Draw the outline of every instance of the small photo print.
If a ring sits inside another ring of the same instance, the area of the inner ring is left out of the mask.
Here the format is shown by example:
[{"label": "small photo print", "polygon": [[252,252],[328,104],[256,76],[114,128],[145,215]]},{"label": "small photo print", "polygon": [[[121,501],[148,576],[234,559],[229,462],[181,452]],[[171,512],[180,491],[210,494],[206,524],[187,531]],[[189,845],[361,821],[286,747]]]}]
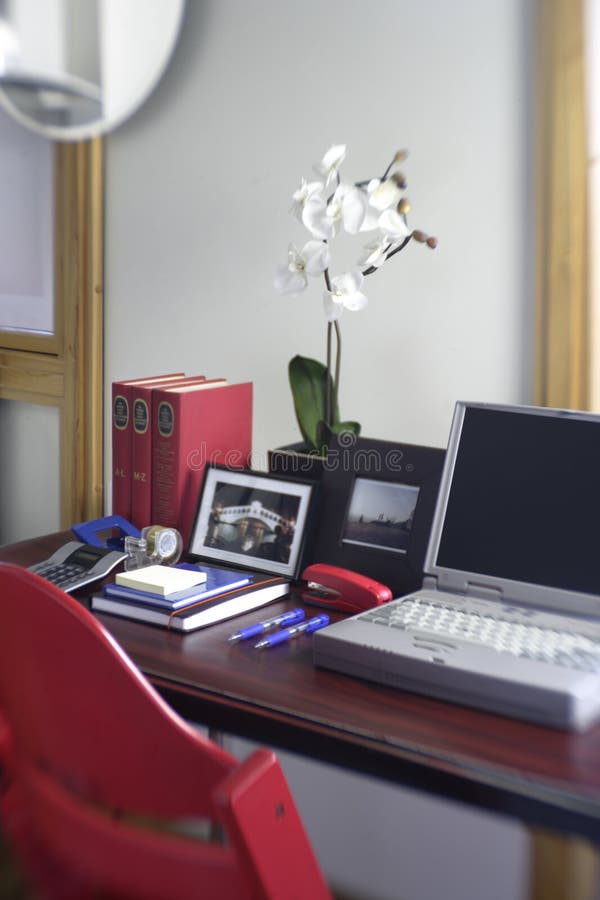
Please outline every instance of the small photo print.
[{"label": "small photo print", "polygon": [[262,559],[269,559],[285,564],[289,562],[300,502],[300,498],[270,491],[217,482],[204,540],[204,546]]},{"label": "small photo print", "polygon": [[208,465],[206,472],[198,510],[189,548],[191,554],[294,578],[300,563],[304,539],[312,512],[313,483],[299,482],[249,470],[229,470],[216,466]]},{"label": "small photo print", "polygon": [[402,554],[408,551],[414,515],[420,489],[414,486],[375,480],[360,477],[355,479],[346,520],[343,530],[342,542],[389,552]]}]

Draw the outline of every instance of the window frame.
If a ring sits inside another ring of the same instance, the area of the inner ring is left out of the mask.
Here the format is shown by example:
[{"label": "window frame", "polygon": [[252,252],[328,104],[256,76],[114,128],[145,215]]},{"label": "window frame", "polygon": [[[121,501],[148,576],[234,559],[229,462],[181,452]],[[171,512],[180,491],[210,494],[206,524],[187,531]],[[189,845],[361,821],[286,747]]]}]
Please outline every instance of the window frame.
[{"label": "window frame", "polygon": [[60,528],[68,528],[72,523],[101,516],[103,507],[103,146],[100,137],[90,141],[55,144],[54,152],[54,332],[50,335],[0,330],[0,399],[58,407],[60,420],[59,476],[60,480]]}]

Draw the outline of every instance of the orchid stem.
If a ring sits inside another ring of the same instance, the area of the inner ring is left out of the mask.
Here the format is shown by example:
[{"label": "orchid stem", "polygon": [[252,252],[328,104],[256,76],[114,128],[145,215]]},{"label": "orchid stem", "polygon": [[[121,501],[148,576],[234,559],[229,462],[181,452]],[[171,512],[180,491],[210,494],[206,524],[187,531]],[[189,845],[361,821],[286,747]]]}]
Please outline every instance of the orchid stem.
[{"label": "orchid stem", "polygon": [[[331,322],[327,322],[327,370],[326,374],[327,382],[325,386],[325,423],[331,428],[331,419],[335,408],[333,404],[333,394],[334,388],[332,384],[331,371]],[[327,290],[331,293],[331,281],[329,277],[329,269],[325,269],[323,273]]]},{"label": "orchid stem", "polygon": [[[400,245],[386,255],[385,259],[388,260],[394,255],[402,250],[409,243],[412,238],[412,233],[405,238]],[[365,276],[372,274],[377,271],[378,271],[378,267],[374,266],[370,266],[370,267],[362,271],[362,275]]]},{"label": "orchid stem", "polygon": [[341,339],[341,332],[338,320],[337,319],[334,323],[336,338],[336,358],[335,377],[333,381],[332,415],[335,415],[335,411],[338,403],[338,395],[340,378],[341,362],[341,348],[342,344]]},{"label": "orchid stem", "polygon": [[388,253],[386,257],[386,261],[394,255],[402,250],[409,243],[413,236],[414,235],[410,234],[403,240],[401,244],[389,253]]},{"label": "orchid stem", "polygon": [[[385,181],[389,174],[393,166],[396,161],[396,156],[390,161],[390,162],[383,174],[379,180],[381,181]],[[362,187],[366,187],[372,179],[367,179],[365,180],[355,182],[355,187],[361,188]]]},{"label": "orchid stem", "polygon": [[326,379],[325,402],[325,422],[329,428],[331,424],[332,406],[332,402],[331,355],[332,329],[332,323],[328,321],[327,328],[327,340],[326,363]]},{"label": "orchid stem", "polygon": [[394,157],[389,164],[386,169],[381,179],[383,181],[386,179],[396,160],[396,156],[394,156]]}]

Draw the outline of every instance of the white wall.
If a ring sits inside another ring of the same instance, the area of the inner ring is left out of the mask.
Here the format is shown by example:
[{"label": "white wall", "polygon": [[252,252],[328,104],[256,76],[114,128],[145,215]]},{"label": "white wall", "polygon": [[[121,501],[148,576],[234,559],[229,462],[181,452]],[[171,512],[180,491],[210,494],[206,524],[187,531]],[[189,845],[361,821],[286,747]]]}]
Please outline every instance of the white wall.
[{"label": "white wall", "polygon": [[25,130],[0,107],[0,196],[2,200],[2,214],[0,218],[0,329],[8,328],[46,332],[53,330],[53,298],[54,282],[53,259],[53,198],[52,194],[53,154],[51,142]]},{"label": "white wall", "polygon": [[[527,865],[528,845],[522,829],[509,820],[432,796],[405,789],[376,778],[359,776],[351,772],[279,751],[278,757],[323,871],[330,884],[357,900],[522,900],[527,896]],[[255,748],[246,741],[225,737],[225,748],[241,759]]]},{"label": "white wall", "polygon": [[[2,214],[0,218],[0,329],[15,328],[20,330],[51,331],[53,327],[53,260],[52,245],[53,211],[52,184],[52,146],[48,141],[25,130],[0,109],[0,191]],[[0,404],[0,545],[57,530],[60,526],[60,502],[58,485],[59,447],[59,411],[55,408],[1,399]]]},{"label": "white wall", "polygon": [[[440,237],[435,253],[414,244],[368,282],[369,310],[345,316],[341,414],[362,421],[365,436],[445,446],[454,402],[463,399],[516,402],[530,401],[533,237],[530,180],[530,3],[522,0],[383,0],[369,8],[355,0],[284,2],[277,0],[189,0],[181,41],[168,74],[147,105],[107,139],[106,273],[106,390],[113,379],[180,369],[255,382],[255,459],[259,463],[269,447],[298,439],[285,369],[294,353],[324,358],[324,332],[319,285],[295,301],[274,294],[272,276],[290,241],[303,238],[288,213],[292,193],[331,143],[348,143],[347,176],[368,177],[380,172],[397,148],[410,148],[406,171],[413,208],[411,223]],[[337,877],[370,898],[519,898],[524,890],[523,839],[518,827],[475,816],[402,792],[351,785],[345,777],[319,768],[321,789],[293,759],[288,771],[313,829],[322,820],[319,794],[327,790],[328,828],[316,835]],[[360,852],[370,832],[373,845],[385,834],[382,864],[369,872]],[[110,493],[110,409],[106,406],[107,497]],[[358,832],[345,830],[349,816],[358,817]],[[343,856],[337,834],[348,836]]]},{"label": "white wall", "polygon": [[60,529],[60,504],[58,471],[59,461],[59,410],[53,407],[0,399],[0,545],[30,538],[37,535],[55,532]]},{"label": "white wall", "polygon": [[147,104],[107,140],[106,319],[106,387],[115,378],[180,369],[255,381],[255,450],[258,457],[269,448],[298,438],[287,380],[287,361],[297,353],[324,359],[324,324],[319,283],[298,299],[279,297],[272,288],[273,270],[285,257],[289,242],[305,236],[288,213],[292,193],[332,142],[348,143],[347,174],[362,178],[380,172],[397,148],[410,148],[406,169],[413,208],[411,223],[440,237],[435,253],[413,243],[367,283],[371,304],[366,312],[345,315],[341,407],[343,417],[361,420],[365,436],[445,445],[455,399],[530,400],[530,356],[532,217],[528,173],[529,135],[528,4],[515,0],[431,0],[420,5],[404,0],[382,0],[369,15],[357,0],[309,0],[301,4],[260,0],[190,0],[182,37],[169,73]]}]

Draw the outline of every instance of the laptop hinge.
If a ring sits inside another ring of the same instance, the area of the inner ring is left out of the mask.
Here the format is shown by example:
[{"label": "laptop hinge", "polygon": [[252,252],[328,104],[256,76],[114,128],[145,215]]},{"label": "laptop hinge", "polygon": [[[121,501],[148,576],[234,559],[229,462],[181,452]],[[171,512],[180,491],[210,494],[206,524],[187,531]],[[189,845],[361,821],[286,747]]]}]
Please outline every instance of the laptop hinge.
[{"label": "laptop hinge", "polygon": [[468,597],[477,597],[478,599],[498,601],[502,601],[503,597],[502,592],[500,588],[493,588],[472,582],[467,582],[465,594]]},{"label": "laptop hinge", "polygon": [[424,589],[437,590],[437,583],[438,581],[437,576],[429,575],[425,575],[423,579],[422,586]]}]

